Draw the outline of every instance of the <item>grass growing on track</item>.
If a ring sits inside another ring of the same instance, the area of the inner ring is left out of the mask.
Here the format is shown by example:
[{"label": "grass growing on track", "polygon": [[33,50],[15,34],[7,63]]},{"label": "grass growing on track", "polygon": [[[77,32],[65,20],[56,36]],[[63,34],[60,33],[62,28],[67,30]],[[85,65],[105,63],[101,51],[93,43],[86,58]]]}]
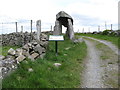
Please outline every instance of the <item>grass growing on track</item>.
[{"label": "grass growing on track", "polygon": [[[58,50],[59,52],[57,58],[55,55],[55,42],[52,42],[52,40],[49,44],[48,53],[47,51],[46,55],[44,59],[39,59],[33,62],[29,60],[26,61],[28,61],[27,63],[23,61],[19,66],[19,68],[9,76],[4,79],[3,80],[3,88],[75,88],[79,86],[80,86],[80,80],[81,80],[80,76],[83,69],[82,63],[83,61],[83,59],[86,55],[86,47],[85,43],[74,44],[70,41],[69,40],[65,40],[65,41],[58,42]],[[55,63],[60,63],[63,64],[59,67],[55,67],[53,64]],[[32,68],[33,70],[33,72],[28,72],[28,68]]]},{"label": "grass growing on track", "polygon": [[97,34],[75,34],[78,35],[83,36],[87,36],[99,39],[106,40],[111,42],[120,48],[120,37],[114,36],[103,35]]},{"label": "grass growing on track", "polygon": [[[116,66],[118,66],[118,56],[107,46],[101,43],[97,42],[96,45],[96,46],[100,52],[101,52],[100,57],[103,63],[104,61],[104,64],[102,64],[102,67],[104,67],[104,72],[107,76],[108,75],[109,78],[105,78],[104,81],[107,86],[107,84],[113,87],[114,88],[118,88],[118,74],[119,76],[118,71],[118,67],[115,67]],[[112,68],[113,68],[113,67],[114,65],[114,71]]]}]

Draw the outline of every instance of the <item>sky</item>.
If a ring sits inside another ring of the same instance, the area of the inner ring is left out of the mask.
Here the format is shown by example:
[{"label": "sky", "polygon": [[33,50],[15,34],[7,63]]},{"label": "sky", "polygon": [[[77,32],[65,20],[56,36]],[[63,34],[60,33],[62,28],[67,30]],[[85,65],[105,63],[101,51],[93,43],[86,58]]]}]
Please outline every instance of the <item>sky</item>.
[{"label": "sky", "polygon": [[[106,21],[107,29],[110,29],[110,25],[113,24],[113,28],[114,30],[118,29],[117,25],[118,21],[118,4],[119,0],[0,0],[0,30],[2,30],[2,32],[9,31],[13,31],[9,29],[14,27],[13,22],[16,22],[21,23],[19,26],[20,29],[20,25],[24,25],[24,27],[27,27],[27,24],[29,20],[33,20],[34,22],[34,30],[35,28],[35,23],[37,20],[41,20],[42,22],[42,31],[46,30],[50,30],[51,25],[53,26],[55,25],[56,15],[57,13],[61,11],[65,11],[67,13],[72,17],[74,21],[74,25],[73,25],[75,33],[76,32],[82,32],[84,27],[84,32],[88,32],[89,31],[93,32],[94,31],[98,31],[98,25],[100,25],[100,29],[101,31],[105,29],[105,23]],[[3,23],[13,23],[10,25],[6,25]],[[65,31],[67,29],[63,27],[63,31]]]}]

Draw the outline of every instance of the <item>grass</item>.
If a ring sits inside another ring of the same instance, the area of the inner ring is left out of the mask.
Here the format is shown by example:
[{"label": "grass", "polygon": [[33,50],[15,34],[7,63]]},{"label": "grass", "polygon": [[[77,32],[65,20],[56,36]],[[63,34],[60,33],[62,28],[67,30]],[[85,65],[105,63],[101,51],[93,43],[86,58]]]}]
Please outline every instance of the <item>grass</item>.
[{"label": "grass", "polygon": [[16,49],[20,47],[21,46],[0,46],[0,55],[8,56],[7,55],[7,51],[11,48]]},{"label": "grass", "polygon": [[[100,58],[103,60],[109,59],[111,55],[108,54],[111,53],[113,53],[108,50],[104,48],[107,48],[107,46],[102,43],[97,43],[96,46],[98,49],[102,51]],[[106,53],[107,51],[108,53]],[[108,49],[109,49],[109,48],[108,47]]]},{"label": "grass", "polygon": [[[62,41],[58,42],[58,56],[55,55],[55,42],[49,42],[49,47],[45,57],[43,58],[45,59],[38,59],[35,61],[27,60],[20,63],[22,64],[19,65],[17,70],[15,71],[9,76],[4,79],[3,80],[3,84],[2,82],[3,88],[73,88],[80,87],[81,75],[83,68],[82,64],[83,60],[86,55],[86,47],[85,42],[76,44],[74,44],[70,41],[68,40],[64,40],[66,41]],[[63,64],[59,67],[55,67],[53,64],[55,63],[60,63]],[[28,72],[28,69],[31,68],[33,69],[33,72]],[[65,49],[69,47],[71,47],[67,50]]]},{"label": "grass", "polygon": [[111,42],[120,48],[120,38],[116,36],[110,36],[106,35],[94,34],[75,34],[78,35],[83,36],[87,36],[99,39],[106,40]]}]

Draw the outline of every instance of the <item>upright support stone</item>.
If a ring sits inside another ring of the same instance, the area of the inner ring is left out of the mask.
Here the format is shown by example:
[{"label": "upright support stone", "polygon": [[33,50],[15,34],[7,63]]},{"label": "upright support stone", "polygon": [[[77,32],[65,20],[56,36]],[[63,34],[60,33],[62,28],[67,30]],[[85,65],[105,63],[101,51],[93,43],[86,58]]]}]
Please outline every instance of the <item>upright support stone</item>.
[{"label": "upright support stone", "polygon": [[56,20],[55,22],[54,31],[54,35],[58,35],[62,34],[62,25],[60,21]]},{"label": "upright support stone", "polygon": [[36,25],[37,31],[37,40],[40,41],[41,28],[41,20],[38,20]]},{"label": "upright support stone", "polygon": [[73,27],[71,19],[68,19],[68,30],[69,34],[68,32],[69,36],[69,37],[71,40],[74,39],[74,34]]}]

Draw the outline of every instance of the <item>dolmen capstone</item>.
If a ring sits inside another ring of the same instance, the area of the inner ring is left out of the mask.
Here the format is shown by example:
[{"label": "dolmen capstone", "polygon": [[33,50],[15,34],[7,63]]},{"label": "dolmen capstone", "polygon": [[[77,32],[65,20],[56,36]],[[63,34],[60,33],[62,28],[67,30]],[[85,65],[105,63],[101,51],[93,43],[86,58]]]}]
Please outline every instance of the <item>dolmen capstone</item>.
[{"label": "dolmen capstone", "polygon": [[67,27],[66,35],[70,38],[69,39],[73,40],[74,38],[73,24],[73,20],[72,17],[65,12],[64,11],[60,11],[56,16],[55,27],[54,25],[54,30],[53,34],[55,35],[59,35],[62,34],[62,25],[65,27]]}]

